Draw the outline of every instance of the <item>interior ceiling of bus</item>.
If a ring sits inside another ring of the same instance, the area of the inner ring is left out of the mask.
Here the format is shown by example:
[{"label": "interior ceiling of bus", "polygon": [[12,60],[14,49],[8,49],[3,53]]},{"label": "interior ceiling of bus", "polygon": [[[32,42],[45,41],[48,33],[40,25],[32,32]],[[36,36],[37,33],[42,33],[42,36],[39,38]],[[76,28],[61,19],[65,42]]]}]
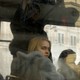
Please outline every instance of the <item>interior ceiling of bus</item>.
[{"label": "interior ceiling of bus", "polygon": [[[78,18],[79,17],[79,13],[76,9],[72,7],[66,8],[64,5],[63,0],[61,0],[62,2],[61,3],[56,5],[55,4],[47,3],[49,4],[42,3],[38,3],[38,4],[40,8],[40,18],[44,19],[43,18],[44,18],[45,22],[48,24],[61,25],[75,26],[74,25],[74,24]],[[18,6],[21,2],[21,0],[0,0],[0,20],[3,21],[11,21],[14,15],[16,10],[17,10]],[[34,0],[37,1],[39,0]]]}]

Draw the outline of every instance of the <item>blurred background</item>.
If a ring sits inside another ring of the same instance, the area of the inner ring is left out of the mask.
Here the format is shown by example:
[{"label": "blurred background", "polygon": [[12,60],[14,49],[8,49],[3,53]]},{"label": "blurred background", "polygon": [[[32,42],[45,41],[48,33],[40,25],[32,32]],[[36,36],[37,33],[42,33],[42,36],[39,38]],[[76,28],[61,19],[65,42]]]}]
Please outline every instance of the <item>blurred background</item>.
[{"label": "blurred background", "polygon": [[[73,7],[79,11],[79,16],[76,22],[75,23],[75,27],[73,26],[68,26],[54,25],[46,24],[44,28],[44,32],[45,30],[47,34],[49,38],[49,39],[51,42],[51,49],[53,60],[53,62],[57,68],[57,61],[60,53],[65,49],[71,49],[75,51],[76,53],[77,54],[75,63],[78,64],[80,61],[80,0],[64,0],[65,7],[67,8],[69,7]],[[10,26],[10,22],[8,21],[9,22],[0,21],[0,72],[4,77],[9,74],[10,74],[10,67],[12,59],[12,55],[10,53],[9,49],[9,45],[13,38],[12,31],[11,33]],[[0,15],[6,16],[4,15],[6,14],[2,14],[0,11]],[[75,12],[72,12],[73,17],[75,14]],[[64,23],[65,21],[65,16],[63,19]],[[8,9],[4,8],[4,11]],[[2,10],[1,8],[3,7],[0,7],[0,10]],[[2,0],[4,1],[6,0]],[[1,1],[0,3],[1,5]],[[8,12],[9,14],[9,11]]]}]

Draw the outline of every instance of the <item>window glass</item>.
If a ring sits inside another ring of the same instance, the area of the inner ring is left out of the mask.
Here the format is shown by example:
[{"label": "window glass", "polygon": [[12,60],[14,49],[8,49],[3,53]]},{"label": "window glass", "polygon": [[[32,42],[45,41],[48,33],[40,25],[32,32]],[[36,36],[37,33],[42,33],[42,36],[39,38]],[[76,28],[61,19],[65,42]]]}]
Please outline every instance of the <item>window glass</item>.
[{"label": "window glass", "polygon": [[[1,65],[0,66],[0,71],[4,77],[9,74],[10,76],[10,68],[11,62],[14,56],[11,54],[16,54],[16,51],[20,51],[18,50],[25,52],[26,48],[25,42],[26,44],[26,37],[27,39],[33,36],[38,33],[41,34],[48,36],[48,38],[51,42],[51,51],[53,62],[57,69],[58,69],[58,59],[61,52],[66,49],[71,49],[76,52],[76,58],[75,63],[77,66],[80,62],[80,0],[30,0],[25,8],[25,4],[22,6],[21,7],[22,3],[14,0],[12,2],[8,2],[4,0],[4,1],[1,0],[0,3],[0,38],[0,64],[3,64]],[[80,73],[80,64],[79,66],[79,75]],[[29,4],[31,2],[30,6]]]}]

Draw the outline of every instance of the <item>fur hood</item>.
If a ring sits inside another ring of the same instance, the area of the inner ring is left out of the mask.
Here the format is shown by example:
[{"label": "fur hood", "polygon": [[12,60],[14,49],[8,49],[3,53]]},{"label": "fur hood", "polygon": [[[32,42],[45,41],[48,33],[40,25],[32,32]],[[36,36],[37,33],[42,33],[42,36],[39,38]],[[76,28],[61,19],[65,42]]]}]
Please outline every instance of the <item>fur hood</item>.
[{"label": "fur hood", "polygon": [[59,61],[59,67],[58,72],[59,72],[64,76],[66,80],[80,80],[77,73],[70,67],[68,66],[64,60],[65,59],[60,58]]},{"label": "fur hood", "polygon": [[13,59],[11,66],[11,74],[17,76],[18,77],[22,77],[23,79],[24,80],[64,80],[63,76],[58,73],[55,68],[55,67],[51,61],[47,58],[40,54],[42,53],[38,52],[34,52],[27,54],[20,52],[18,52],[17,55],[17,57]]}]

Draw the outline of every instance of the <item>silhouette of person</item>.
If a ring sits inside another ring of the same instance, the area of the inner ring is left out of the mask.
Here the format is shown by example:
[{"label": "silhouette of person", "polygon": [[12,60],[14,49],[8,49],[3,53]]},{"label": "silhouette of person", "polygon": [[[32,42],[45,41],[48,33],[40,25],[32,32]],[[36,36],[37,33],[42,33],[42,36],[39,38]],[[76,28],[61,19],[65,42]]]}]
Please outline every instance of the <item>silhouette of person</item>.
[{"label": "silhouette of person", "polygon": [[[16,56],[16,52],[19,51],[25,51],[27,49],[28,45],[28,41],[33,37],[37,35],[43,35],[47,37],[47,35],[45,31],[43,30],[44,26],[44,25],[43,21],[38,18],[39,16],[40,10],[39,6],[35,4],[31,4],[29,5],[27,4],[27,7],[24,3],[26,1],[26,4],[27,2],[27,0],[24,0],[23,1],[23,3],[24,4],[20,5],[15,14],[13,19],[11,23],[11,30],[13,34],[13,38],[14,37],[9,47],[10,50],[12,55],[13,55],[14,58]],[[23,6],[25,5],[26,6],[24,10],[24,7]],[[28,9],[27,11],[26,13],[26,9]]]},{"label": "silhouette of person", "polygon": [[[25,52],[25,51],[28,47],[28,43],[31,38],[37,35],[43,35],[47,37],[48,37],[45,31],[43,30],[45,25],[47,24],[62,25],[70,26],[74,26],[74,24],[78,17],[78,12],[75,8],[69,7],[71,8],[65,8],[64,4],[64,0],[56,0],[56,2],[53,0],[22,0],[22,2],[19,6],[16,12],[15,13],[15,14],[12,21],[11,22],[11,30],[13,35],[13,39],[9,47],[10,51],[14,58],[16,56],[16,52],[18,51],[22,51]],[[72,15],[73,11],[76,14]]]},{"label": "silhouette of person", "polygon": [[75,65],[76,54],[73,50],[69,49],[65,49],[67,50],[63,50],[60,55],[58,61],[59,67],[58,71],[64,76],[65,80],[80,80],[76,70],[76,63]]}]

